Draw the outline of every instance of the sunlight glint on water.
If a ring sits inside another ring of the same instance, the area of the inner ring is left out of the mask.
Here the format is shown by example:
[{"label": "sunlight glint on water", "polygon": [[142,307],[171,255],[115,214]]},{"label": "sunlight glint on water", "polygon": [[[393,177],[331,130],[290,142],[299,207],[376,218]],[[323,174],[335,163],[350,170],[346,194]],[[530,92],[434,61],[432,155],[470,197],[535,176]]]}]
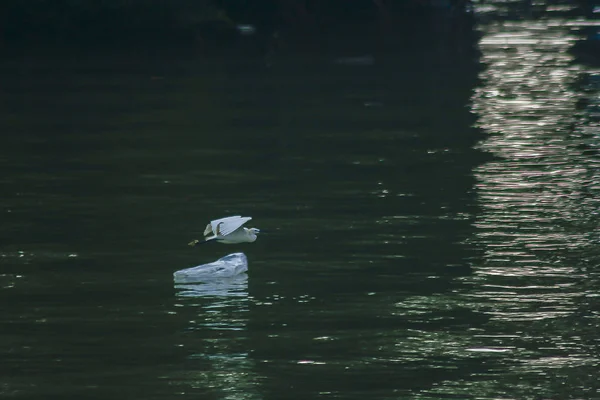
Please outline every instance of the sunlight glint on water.
[{"label": "sunlight glint on water", "polygon": [[[482,211],[476,220],[477,233],[472,243],[483,251],[483,261],[474,266],[474,276],[466,280],[475,285],[467,297],[491,316],[488,333],[479,339],[488,345],[511,349],[505,363],[520,360],[521,364],[494,384],[485,380],[473,386],[487,395],[537,393],[549,395],[557,388],[556,380],[576,380],[577,393],[586,393],[593,378],[578,380],[577,376],[589,376],[588,368],[600,361],[580,335],[599,322],[597,314],[592,320],[584,319],[593,293],[587,292],[588,267],[596,252],[590,229],[598,233],[597,214],[591,211],[600,207],[600,200],[592,194],[592,186],[599,178],[600,159],[581,150],[582,139],[577,133],[576,126],[587,123],[575,114],[576,95],[572,85],[581,68],[576,65],[567,51],[576,39],[566,27],[568,20],[552,19],[537,21],[517,21],[501,24],[483,24],[480,45],[485,69],[481,74],[482,83],[473,97],[473,111],[478,117],[478,125],[490,135],[478,147],[496,157],[476,170],[478,198]],[[563,330],[560,334],[548,332],[571,325],[572,329]],[[518,325],[519,336],[511,336]],[[510,389],[511,381],[520,384]],[[546,384],[538,387],[540,378]]]}]

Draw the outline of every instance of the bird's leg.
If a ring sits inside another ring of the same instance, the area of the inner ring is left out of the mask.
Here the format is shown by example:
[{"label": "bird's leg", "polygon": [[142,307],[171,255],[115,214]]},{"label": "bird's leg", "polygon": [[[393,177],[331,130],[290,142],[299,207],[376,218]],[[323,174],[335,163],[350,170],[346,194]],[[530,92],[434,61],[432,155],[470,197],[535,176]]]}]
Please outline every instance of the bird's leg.
[{"label": "bird's leg", "polygon": [[212,237],[214,238],[209,238],[202,241],[196,239],[188,243],[189,246],[195,246],[203,244],[214,241],[218,240],[217,239],[216,237]]}]

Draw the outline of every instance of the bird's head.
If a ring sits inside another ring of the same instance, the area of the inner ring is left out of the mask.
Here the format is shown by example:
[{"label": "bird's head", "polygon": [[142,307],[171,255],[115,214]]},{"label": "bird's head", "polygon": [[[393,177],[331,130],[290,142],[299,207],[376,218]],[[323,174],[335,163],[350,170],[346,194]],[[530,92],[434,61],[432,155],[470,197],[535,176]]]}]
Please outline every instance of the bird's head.
[{"label": "bird's head", "polygon": [[246,231],[248,236],[249,242],[253,242],[256,241],[258,233],[260,232],[260,230],[256,228],[244,228]]}]

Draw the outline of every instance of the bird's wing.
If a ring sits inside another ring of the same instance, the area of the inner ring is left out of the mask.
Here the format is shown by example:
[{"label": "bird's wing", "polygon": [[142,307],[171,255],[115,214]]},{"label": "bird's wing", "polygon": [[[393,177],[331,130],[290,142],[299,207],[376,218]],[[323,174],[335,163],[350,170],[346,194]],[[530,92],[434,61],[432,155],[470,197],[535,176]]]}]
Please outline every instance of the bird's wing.
[{"label": "bird's wing", "polygon": [[216,234],[220,236],[225,236],[230,234],[238,229],[244,225],[248,221],[252,219],[251,217],[245,217],[237,216],[235,217],[231,217],[222,219],[217,225],[216,230]]},{"label": "bird's wing", "polygon": [[229,221],[233,221],[237,220],[242,217],[240,216],[229,216],[231,217],[227,217],[211,221],[210,223],[212,230],[213,234],[217,234],[217,229],[220,223],[228,223]]},{"label": "bird's wing", "polygon": [[206,227],[204,233],[205,236],[210,235],[216,235],[217,233],[217,228],[220,223],[230,220],[241,218],[240,216],[230,216],[232,217],[227,217],[211,221]]}]

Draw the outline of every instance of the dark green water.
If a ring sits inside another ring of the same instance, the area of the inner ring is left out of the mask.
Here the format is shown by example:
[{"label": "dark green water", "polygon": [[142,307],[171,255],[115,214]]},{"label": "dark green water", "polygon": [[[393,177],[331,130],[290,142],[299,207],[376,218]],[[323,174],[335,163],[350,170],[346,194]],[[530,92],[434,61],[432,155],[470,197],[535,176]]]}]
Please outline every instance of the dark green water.
[{"label": "dark green water", "polygon": [[[291,53],[269,61],[238,58],[98,56],[12,59],[2,62],[0,179],[0,395],[5,398],[276,399],[600,398],[597,380],[599,351],[598,192],[598,119],[575,107],[585,90],[580,77],[598,76],[590,68],[579,65],[566,52],[577,37],[575,21],[559,8],[541,20],[526,19],[503,23],[481,19],[480,55],[431,36],[428,49],[403,45],[399,51],[373,52],[373,63],[334,63],[336,53],[304,58]],[[200,297],[181,296],[173,285],[172,272],[242,250],[249,258],[249,274],[233,282],[205,284]],[[232,214],[251,215],[264,233],[255,244],[190,248],[185,243],[200,236],[208,220]]]}]

